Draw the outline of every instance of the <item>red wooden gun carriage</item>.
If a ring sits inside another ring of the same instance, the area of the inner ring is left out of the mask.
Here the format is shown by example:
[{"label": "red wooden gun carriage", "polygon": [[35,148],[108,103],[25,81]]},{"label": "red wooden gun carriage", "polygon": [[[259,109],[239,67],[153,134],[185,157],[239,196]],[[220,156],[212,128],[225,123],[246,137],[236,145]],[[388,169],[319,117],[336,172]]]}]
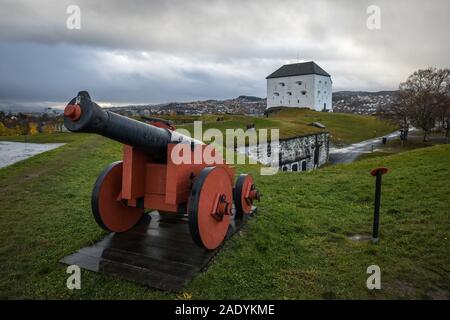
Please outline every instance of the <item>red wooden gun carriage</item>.
[{"label": "red wooden gun carriage", "polygon": [[190,232],[194,242],[201,247],[212,250],[218,247],[224,241],[233,213],[239,218],[251,212],[254,200],[259,200],[259,194],[250,175],[242,174],[238,176],[235,183],[234,170],[222,161],[215,163],[203,160],[197,163],[177,163],[171,155],[174,148],[180,144],[186,144],[193,159],[196,151],[202,153],[208,146],[189,137],[177,133],[169,123],[162,121],[155,121],[150,124],[131,119],[103,109],[93,102],[86,91],[81,91],[64,109],[64,124],[70,131],[96,133],[123,143],[123,160],[111,164],[100,175],[94,185],[91,202],[93,216],[100,227],[113,232],[124,232],[135,226],[144,214],[145,209],[152,209],[164,212],[188,215]]}]

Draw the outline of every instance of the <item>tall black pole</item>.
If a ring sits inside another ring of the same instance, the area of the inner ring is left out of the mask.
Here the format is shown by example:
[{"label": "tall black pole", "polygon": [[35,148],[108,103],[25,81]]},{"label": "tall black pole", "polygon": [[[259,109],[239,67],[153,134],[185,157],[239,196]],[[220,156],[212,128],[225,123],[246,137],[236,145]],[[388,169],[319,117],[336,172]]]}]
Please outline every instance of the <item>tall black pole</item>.
[{"label": "tall black pole", "polygon": [[374,214],[373,231],[372,238],[372,242],[376,244],[379,240],[379,213],[381,201],[381,190],[382,174],[381,170],[378,170],[376,177],[375,197]]}]

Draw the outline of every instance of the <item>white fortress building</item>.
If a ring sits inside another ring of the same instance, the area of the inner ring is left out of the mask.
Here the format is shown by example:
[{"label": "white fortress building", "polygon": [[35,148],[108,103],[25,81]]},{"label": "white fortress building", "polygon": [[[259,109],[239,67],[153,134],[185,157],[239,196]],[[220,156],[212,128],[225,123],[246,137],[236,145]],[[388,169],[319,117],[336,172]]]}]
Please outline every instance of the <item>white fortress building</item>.
[{"label": "white fortress building", "polygon": [[266,77],[267,81],[267,109],[275,107],[304,107],[319,111],[332,111],[332,81],[330,75],[315,63],[311,62],[298,63],[285,65]]}]

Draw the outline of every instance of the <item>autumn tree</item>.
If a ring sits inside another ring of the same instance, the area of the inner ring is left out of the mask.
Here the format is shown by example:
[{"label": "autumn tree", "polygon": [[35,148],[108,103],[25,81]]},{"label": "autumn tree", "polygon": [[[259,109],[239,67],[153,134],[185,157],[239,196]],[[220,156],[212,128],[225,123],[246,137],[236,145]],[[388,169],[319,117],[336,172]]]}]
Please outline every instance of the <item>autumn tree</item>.
[{"label": "autumn tree", "polygon": [[441,106],[439,115],[440,117],[440,121],[442,128],[445,132],[446,142],[448,143],[450,139],[450,99],[447,99],[447,102]]},{"label": "autumn tree", "polygon": [[28,132],[30,135],[34,135],[38,134],[38,127],[37,123],[33,122],[29,122],[28,125],[29,129],[28,127]]},{"label": "autumn tree", "polygon": [[17,134],[15,130],[7,127],[1,122],[0,123],[0,136],[6,136],[13,135]]},{"label": "autumn tree", "polygon": [[443,90],[438,99],[438,121],[441,127],[445,133],[446,141],[448,144],[450,137],[450,91],[449,70],[447,69],[447,73],[445,83],[443,86]]},{"label": "autumn tree", "polygon": [[449,93],[450,69],[445,69],[427,68],[429,69],[419,70],[410,75],[406,81],[400,84],[399,89],[393,104],[384,112],[387,116],[398,123],[403,127],[409,128],[409,123],[416,127],[422,129],[424,133],[423,140],[427,142],[427,137],[429,133],[439,122],[443,125],[449,122],[448,106],[450,91]]},{"label": "autumn tree", "polygon": [[412,104],[410,96],[403,91],[400,90],[395,93],[393,103],[389,105],[383,107],[377,112],[384,118],[390,119],[393,122],[400,127],[403,132],[403,140],[407,140],[407,138],[411,123],[410,112],[411,114],[410,108]]},{"label": "autumn tree", "polygon": [[19,131],[21,135],[25,135],[25,136],[29,134],[29,130],[28,121],[25,119],[19,119],[18,126],[17,126]]}]

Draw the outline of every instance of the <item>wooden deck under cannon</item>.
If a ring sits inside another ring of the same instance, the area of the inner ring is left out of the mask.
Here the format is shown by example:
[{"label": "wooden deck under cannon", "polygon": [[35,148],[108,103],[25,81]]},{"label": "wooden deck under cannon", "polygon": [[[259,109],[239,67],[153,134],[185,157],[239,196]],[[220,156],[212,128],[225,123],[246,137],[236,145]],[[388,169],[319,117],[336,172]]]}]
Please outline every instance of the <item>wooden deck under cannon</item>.
[{"label": "wooden deck under cannon", "polygon": [[[213,257],[219,252],[222,247],[212,250],[206,250],[199,247],[194,243],[190,235],[187,215],[159,214],[156,210],[144,216],[139,224],[129,231],[122,233],[111,233],[92,246],[82,248],[77,252],[63,258],[59,262],[70,265],[77,265],[83,269],[115,276],[141,284],[148,287],[169,291],[178,292],[199,272],[204,270]],[[231,221],[226,238],[229,238],[244,225],[249,216],[245,214],[242,220]],[[254,207],[251,217],[257,211]]]}]

